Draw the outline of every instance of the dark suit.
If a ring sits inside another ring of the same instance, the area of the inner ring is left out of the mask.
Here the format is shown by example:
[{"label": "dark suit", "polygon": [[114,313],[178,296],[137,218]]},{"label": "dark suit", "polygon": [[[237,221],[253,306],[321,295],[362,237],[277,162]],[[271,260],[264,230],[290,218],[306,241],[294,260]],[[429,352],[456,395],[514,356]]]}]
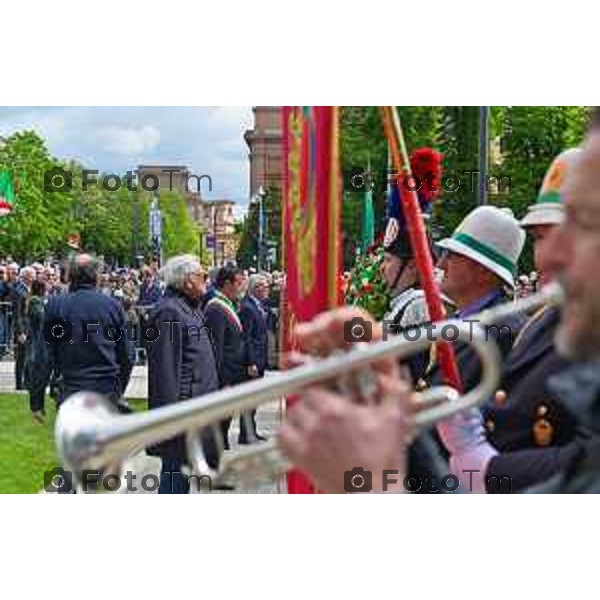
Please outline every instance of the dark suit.
[{"label": "dark suit", "polygon": [[267,317],[265,309],[257,304],[258,301],[248,296],[242,301],[239,313],[240,320],[243,328],[243,335],[247,358],[247,365],[257,365],[259,376],[263,376],[267,366],[268,356],[268,342]]},{"label": "dark suit", "polygon": [[214,298],[205,307],[205,321],[212,337],[219,376],[220,386],[224,387],[237,384],[247,380],[247,366],[243,332],[239,316],[237,321],[228,314]]},{"label": "dark suit", "polygon": [[[241,322],[237,316],[226,310],[217,294],[206,304],[205,313],[206,324],[209,330],[213,343],[219,378],[219,384],[221,388],[236,385],[248,380],[246,352]],[[229,446],[228,435],[231,418],[222,420],[221,424],[226,450]]]},{"label": "dark suit", "polygon": [[[148,343],[148,404],[150,410],[202,395],[219,389],[216,364],[210,337],[200,309],[184,295],[170,288],[149,316],[149,325],[161,333],[156,340]],[[181,473],[181,467],[186,461],[187,455],[184,436],[179,436],[155,445],[148,449],[149,454],[160,456],[163,462],[163,473],[161,477],[161,492],[168,491],[165,481],[165,473]],[[217,466],[218,458],[210,429],[202,434],[207,462],[213,469]],[[179,491],[188,491],[183,487],[181,476],[173,476],[174,486],[179,484]]]},{"label": "dark suit", "polygon": [[[267,312],[260,301],[247,295],[242,302],[239,314],[243,329],[244,344],[246,351],[246,361],[248,366],[255,365],[258,371],[258,377],[263,377],[268,364],[268,339]],[[240,420],[240,439],[246,443],[257,436],[256,417],[256,409],[247,412],[247,417]]]},{"label": "dark suit", "polygon": [[[47,302],[44,317],[44,330],[49,342],[49,355],[51,364],[58,376],[62,376],[60,396],[61,403],[70,395],[80,391],[93,391],[107,396],[115,402],[122,396],[129,380],[133,363],[133,348],[127,334],[125,313],[118,301],[97,291],[94,285],[82,285],[66,294],[50,297]],[[66,338],[58,339],[49,335],[50,328],[57,320],[63,320],[72,324],[72,344]],[[117,331],[122,333],[116,341]],[[104,335],[108,329],[110,335]]]},{"label": "dark suit", "polygon": [[488,493],[501,478],[511,477],[512,491],[517,491],[550,478],[565,467],[576,450],[575,443],[577,420],[572,410],[561,402],[548,384],[550,376],[566,371],[571,363],[558,355],[554,347],[554,334],[560,318],[558,308],[545,308],[534,315],[525,325],[505,363],[500,389],[504,394],[499,394],[482,408],[488,441],[501,453],[490,461],[487,472],[488,480]]}]

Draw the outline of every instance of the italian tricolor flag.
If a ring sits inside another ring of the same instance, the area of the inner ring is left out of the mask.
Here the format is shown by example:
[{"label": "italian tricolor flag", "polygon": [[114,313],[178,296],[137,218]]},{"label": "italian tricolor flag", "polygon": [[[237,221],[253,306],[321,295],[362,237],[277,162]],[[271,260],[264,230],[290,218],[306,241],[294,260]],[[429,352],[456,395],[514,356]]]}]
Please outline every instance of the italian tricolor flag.
[{"label": "italian tricolor flag", "polygon": [[14,190],[11,177],[9,171],[0,171],[0,216],[4,216],[8,214],[12,211],[15,197]]}]

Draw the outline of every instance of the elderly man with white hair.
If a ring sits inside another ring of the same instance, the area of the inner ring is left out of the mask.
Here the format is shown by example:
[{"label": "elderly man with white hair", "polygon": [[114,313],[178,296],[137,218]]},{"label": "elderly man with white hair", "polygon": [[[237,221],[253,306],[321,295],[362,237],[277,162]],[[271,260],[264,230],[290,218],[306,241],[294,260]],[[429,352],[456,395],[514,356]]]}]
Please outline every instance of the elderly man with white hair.
[{"label": "elderly man with white hair", "polygon": [[[207,275],[196,257],[188,254],[171,258],[162,269],[162,278],[166,286],[165,293],[154,310],[150,313],[147,328],[141,332],[148,343],[148,386],[149,410],[202,395],[218,389],[219,385],[216,362],[211,341],[200,306],[200,301],[206,290]],[[159,493],[187,493],[190,485],[181,472],[187,460],[185,440],[181,435],[148,448],[148,453],[160,457],[162,461],[162,468]],[[217,448],[212,431],[202,434],[206,460],[211,467],[216,467],[218,460]]]}]

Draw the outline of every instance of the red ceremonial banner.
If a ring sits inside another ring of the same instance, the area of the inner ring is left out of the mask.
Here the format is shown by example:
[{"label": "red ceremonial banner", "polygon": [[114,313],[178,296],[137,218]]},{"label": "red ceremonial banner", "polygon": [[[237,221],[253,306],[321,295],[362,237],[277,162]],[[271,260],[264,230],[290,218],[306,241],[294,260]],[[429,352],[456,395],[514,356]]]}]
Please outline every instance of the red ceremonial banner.
[{"label": "red ceremonial banner", "polygon": [[[297,323],[310,320],[319,313],[339,305],[341,301],[340,283],[341,271],[341,177],[339,161],[338,122],[338,107],[283,107],[283,170],[284,174],[283,195],[283,263],[285,267],[286,283],[282,304],[283,349],[286,353],[294,348],[293,331]],[[311,493],[315,491],[307,477],[299,471],[291,470],[287,477],[288,494]]]}]

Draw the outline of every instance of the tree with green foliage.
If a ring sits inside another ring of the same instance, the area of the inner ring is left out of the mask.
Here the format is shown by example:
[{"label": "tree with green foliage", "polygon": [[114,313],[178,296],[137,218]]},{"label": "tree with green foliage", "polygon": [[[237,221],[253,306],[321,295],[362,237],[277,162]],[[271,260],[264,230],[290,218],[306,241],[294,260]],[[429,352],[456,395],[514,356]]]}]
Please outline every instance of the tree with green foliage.
[{"label": "tree with green foliage", "polygon": [[[511,207],[517,217],[522,216],[527,205],[534,201],[545,172],[554,156],[566,148],[575,146],[581,142],[587,125],[588,111],[587,107],[490,107],[490,157],[489,174],[505,185],[490,186],[488,201],[492,204]],[[449,235],[461,221],[478,203],[479,135],[479,107],[398,107],[409,152],[421,146],[432,146],[444,154],[444,188],[433,206],[432,229],[435,238]],[[377,234],[381,234],[385,221],[387,147],[381,125],[378,107],[343,107],[341,113],[341,145],[342,167],[344,174],[356,167],[366,168],[370,160],[374,178],[374,196]],[[359,228],[362,206],[357,193],[348,190],[349,186],[345,176],[345,191],[343,207],[344,250],[345,266],[351,265],[355,255],[353,249],[360,238]]]},{"label": "tree with green foliage", "polygon": [[[264,220],[262,265],[266,268],[267,262],[272,269],[281,269],[282,233],[282,193],[279,187],[270,186],[263,201],[263,218]],[[259,218],[260,208],[258,200],[253,200],[248,207],[248,211],[243,221],[238,227],[239,242],[236,260],[238,264],[244,268],[257,267],[259,252]],[[268,260],[268,254],[271,247],[275,249],[275,261]]]},{"label": "tree with green foliage", "polygon": [[199,231],[190,216],[188,208],[184,197],[180,194],[174,191],[161,193],[159,203],[163,218],[163,251],[165,258],[180,254],[199,254]]},{"label": "tree with green foliage", "polygon": [[[0,171],[7,170],[11,175],[15,193],[15,202],[11,214],[0,219],[0,254],[13,256],[21,262],[44,259],[48,254],[62,254],[69,233],[80,234],[83,248],[104,256],[110,264],[135,264],[135,252],[150,257],[149,213],[152,196],[143,190],[131,191],[124,184],[116,191],[108,191],[99,183],[91,184],[84,191],[82,183],[83,166],[74,162],[61,162],[50,155],[43,140],[33,131],[14,133],[0,144]],[[174,191],[160,194],[160,205],[163,217],[163,249],[165,257],[181,253],[199,253],[199,231],[190,214],[184,197]],[[58,172],[71,174],[62,183]],[[104,176],[98,175],[98,183]]]},{"label": "tree with green foliage", "polygon": [[44,175],[58,169],[69,166],[61,163],[50,155],[42,139],[33,132],[27,131],[13,134],[0,145],[0,170],[6,170],[12,175],[15,194],[15,203],[12,213],[0,220],[0,253],[13,256],[21,262],[29,257],[41,258],[51,250],[65,241],[67,227],[72,223],[71,210],[73,196],[65,191],[49,192],[44,189]]}]

